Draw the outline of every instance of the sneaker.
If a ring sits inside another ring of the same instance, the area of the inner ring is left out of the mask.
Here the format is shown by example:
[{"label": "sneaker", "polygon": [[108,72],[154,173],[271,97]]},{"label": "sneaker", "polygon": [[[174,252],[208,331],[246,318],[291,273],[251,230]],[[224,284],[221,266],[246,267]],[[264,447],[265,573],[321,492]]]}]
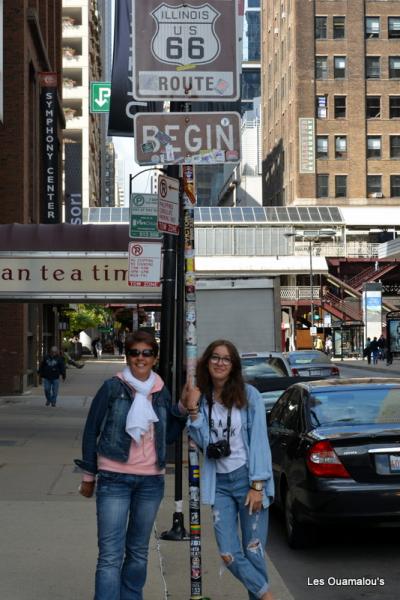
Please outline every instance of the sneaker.
[{"label": "sneaker", "polygon": [[54,407],[56,406],[56,403],[52,403],[51,406]]},{"label": "sneaker", "polygon": [[50,402],[48,401],[46,401],[45,406],[49,406],[50,404]]}]

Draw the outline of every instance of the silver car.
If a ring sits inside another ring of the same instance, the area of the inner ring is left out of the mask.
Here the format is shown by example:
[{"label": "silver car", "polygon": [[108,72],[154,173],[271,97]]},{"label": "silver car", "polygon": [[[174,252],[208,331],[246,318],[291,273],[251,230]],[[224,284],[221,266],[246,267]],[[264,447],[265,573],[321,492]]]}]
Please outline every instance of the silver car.
[{"label": "silver car", "polygon": [[319,350],[298,350],[296,351],[291,351],[284,354],[290,366],[291,374],[295,376],[332,377],[340,376],[340,369],[334,364],[333,364],[328,356]]}]

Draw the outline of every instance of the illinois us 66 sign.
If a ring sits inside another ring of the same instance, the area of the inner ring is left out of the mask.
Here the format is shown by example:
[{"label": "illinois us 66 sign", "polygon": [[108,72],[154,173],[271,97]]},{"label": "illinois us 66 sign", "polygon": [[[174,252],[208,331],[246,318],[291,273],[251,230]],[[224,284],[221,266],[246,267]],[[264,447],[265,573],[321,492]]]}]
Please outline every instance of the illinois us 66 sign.
[{"label": "illinois us 66 sign", "polygon": [[239,96],[239,73],[237,45],[238,41],[237,28],[237,2],[233,0],[165,0],[133,0],[132,20],[133,44],[133,95],[137,100],[172,99],[205,99],[218,102],[222,99],[236,100]]}]

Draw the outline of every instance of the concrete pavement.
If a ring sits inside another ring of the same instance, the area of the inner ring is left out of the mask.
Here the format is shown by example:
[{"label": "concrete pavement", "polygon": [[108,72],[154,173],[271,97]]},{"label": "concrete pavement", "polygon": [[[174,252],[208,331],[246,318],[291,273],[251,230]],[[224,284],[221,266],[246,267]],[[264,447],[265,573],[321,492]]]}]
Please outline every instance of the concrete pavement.
[{"label": "concrete pavement", "polygon": [[[83,369],[68,368],[66,383],[61,383],[57,408],[45,407],[42,390],[38,387],[21,396],[0,397],[0,600],[90,600],[93,596],[93,582],[96,557],[96,520],[94,499],[84,499],[76,492],[81,478],[73,466],[73,459],[80,455],[81,435],[85,418],[93,395],[102,382],[121,368],[123,363],[119,358],[103,356],[102,360],[87,359]],[[148,579],[144,595],[146,600],[182,600],[190,598],[189,543],[164,541],[157,537],[160,532],[171,528],[174,509],[174,485],[173,466],[169,466],[166,478],[166,495],[159,512],[155,531],[150,544]],[[247,596],[241,585],[227,572],[220,573],[220,563],[211,525],[210,510],[202,508],[202,522],[203,595],[214,600],[244,600]],[[293,600],[282,579],[272,563],[268,560],[272,589],[277,600]],[[183,489],[185,524],[188,529],[188,503],[187,468],[185,463],[183,477]]]}]

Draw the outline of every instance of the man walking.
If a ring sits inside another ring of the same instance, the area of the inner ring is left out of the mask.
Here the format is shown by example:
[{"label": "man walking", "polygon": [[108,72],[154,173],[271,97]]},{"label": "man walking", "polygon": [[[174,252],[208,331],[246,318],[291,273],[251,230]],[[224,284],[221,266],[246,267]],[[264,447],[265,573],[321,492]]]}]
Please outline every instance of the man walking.
[{"label": "man walking", "polygon": [[40,366],[38,373],[42,377],[44,385],[44,390],[46,398],[46,406],[56,407],[59,385],[59,377],[62,376],[63,381],[65,381],[66,375],[65,366],[65,362],[60,355],[57,347],[53,346],[50,350],[49,354],[45,356]]}]

